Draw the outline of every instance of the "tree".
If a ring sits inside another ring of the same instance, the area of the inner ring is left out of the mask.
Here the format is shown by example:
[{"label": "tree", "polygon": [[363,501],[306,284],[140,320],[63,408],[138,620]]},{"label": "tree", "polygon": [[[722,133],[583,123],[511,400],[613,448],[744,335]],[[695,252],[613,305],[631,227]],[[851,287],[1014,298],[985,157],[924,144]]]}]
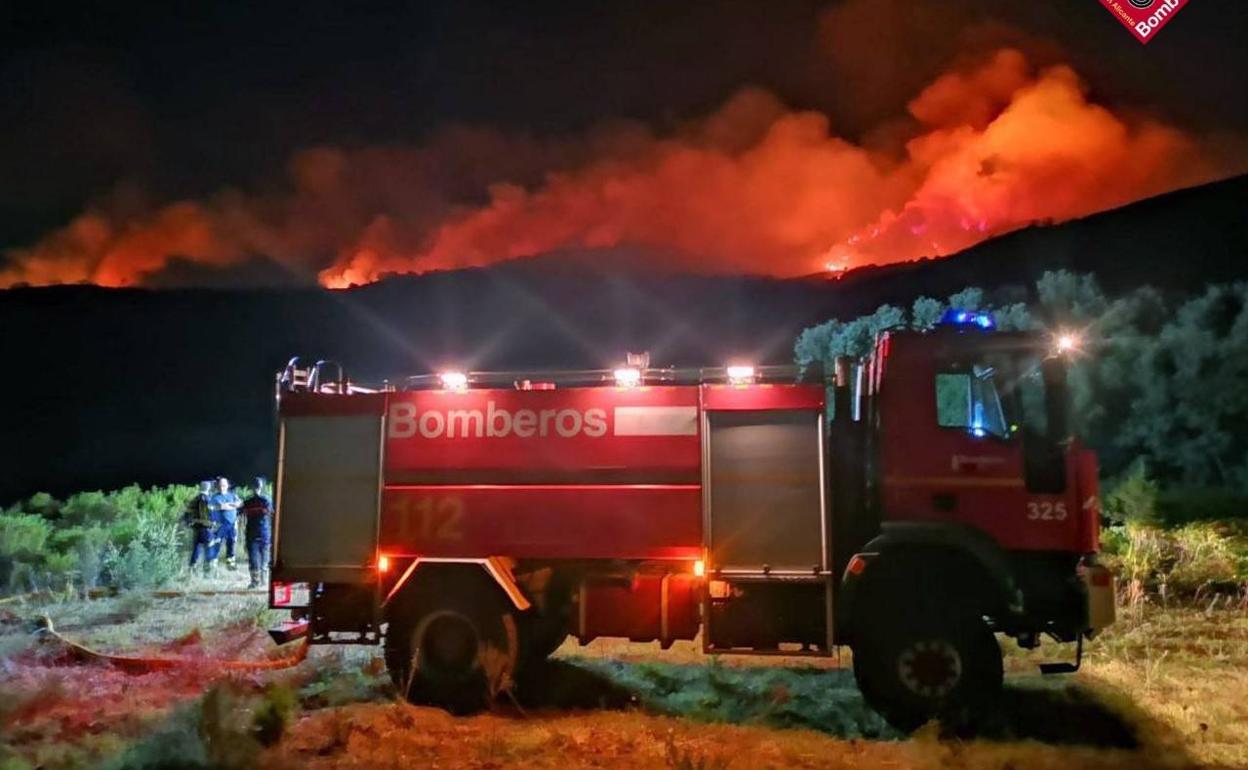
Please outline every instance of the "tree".
[{"label": "tree", "polygon": [[926,296],[915,299],[908,312],[886,304],[872,314],[848,321],[832,320],[803,331],[794,347],[798,364],[830,363],[837,355],[861,356],[869,352],[875,335],[887,328],[928,329],[935,325],[948,307],[991,312],[999,329],[1074,330],[1084,338],[1081,352],[1072,359],[1068,377],[1075,431],[1099,453],[1103,472],[1113,477],[1141,460],[1160,482],[1218,486],[1248,493],[1248,325],[1248,284],[1209,286],[1202,295],[1178,300],[1177,309],[1156,290],[1146,286],[1111,299],[1104,294],[1094,276],[1058,271],[1045,273],[1036,284],[1032,301],[993,306],[986,291],[972,286],[951,296],[947,304]]}]

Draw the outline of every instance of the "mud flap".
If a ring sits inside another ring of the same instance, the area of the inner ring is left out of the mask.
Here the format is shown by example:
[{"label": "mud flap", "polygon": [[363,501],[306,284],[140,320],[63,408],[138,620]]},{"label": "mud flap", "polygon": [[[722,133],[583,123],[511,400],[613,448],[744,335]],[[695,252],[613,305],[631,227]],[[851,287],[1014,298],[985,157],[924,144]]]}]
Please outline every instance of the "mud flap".
[{"label": "mud flap", "polygon": [[1100,631],[1114,623],[1116,616],[1115,600],[1116,596],[1114,575],[1104,566],[1093,564],[1083,567],[1082,575],[1087,595],[1087,622],[1090,638]]}]

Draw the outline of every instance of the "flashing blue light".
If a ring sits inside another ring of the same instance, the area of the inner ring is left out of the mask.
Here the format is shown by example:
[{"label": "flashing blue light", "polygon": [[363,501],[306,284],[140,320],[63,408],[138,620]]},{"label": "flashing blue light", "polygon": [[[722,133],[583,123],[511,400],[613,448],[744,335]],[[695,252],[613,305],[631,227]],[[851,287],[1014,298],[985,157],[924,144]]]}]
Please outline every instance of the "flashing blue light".
[{"label": "flashing blue light", "polygon": [[940,321],[941,325],[975,326],[983,330],[993,330],[997,326],[990,312],[975,312],[951,308],[944,313]]},{"label": "flashing blue light", "polygon": [[970,430],[970,432],[973,436],[977,438],[984,438],[987,434],[985,429],[979,427],[975,427]]}]

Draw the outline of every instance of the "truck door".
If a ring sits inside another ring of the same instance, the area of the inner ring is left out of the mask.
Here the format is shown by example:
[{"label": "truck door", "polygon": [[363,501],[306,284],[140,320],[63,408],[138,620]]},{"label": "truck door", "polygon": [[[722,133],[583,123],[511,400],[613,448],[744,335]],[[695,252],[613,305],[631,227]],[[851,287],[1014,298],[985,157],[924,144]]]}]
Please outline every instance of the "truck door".
[{"label": "truck door", "polygon": [[704,535],[713,587],[707,619],[706,647],[717,651],[778,649],[785,642],[822,651],[828,647],[827,621],[830,616],[829,547],[826,524],[823,387],[766,385],[758,386],[704,386]]},{"label": "truck door", "polygon": [[290,582],[366,583],[375,581],[383,444],[384,396],[347,396],[303,393],[285,395],[279,417],[279,437],[273,579]]},{"label": "truck door", "polygon": [[1044,381],[1039,362],[1015,354],[1006,336],[945,333],[894,338],[880,400],[881,506],[886,520],[952,523],[978,528],[1007,550],[1061,550],[1074,547],[1079,529],[1077,513],[1067,491],[1063,446],[1055,441],[1036,442],[1051,429],[1037,423],[1046,416]]}]

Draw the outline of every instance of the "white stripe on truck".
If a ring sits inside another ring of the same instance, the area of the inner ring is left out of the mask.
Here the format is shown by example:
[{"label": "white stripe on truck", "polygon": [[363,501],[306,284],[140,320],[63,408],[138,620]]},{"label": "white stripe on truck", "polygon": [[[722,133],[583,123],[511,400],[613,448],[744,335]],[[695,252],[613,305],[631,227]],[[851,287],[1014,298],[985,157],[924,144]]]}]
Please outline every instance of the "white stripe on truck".
[{"label": "white stripe on truck", "polygon": [[614,408],[614,436],[688,436],[697,435],[697,426],[698,411],[696,406],[623,406]]}]

